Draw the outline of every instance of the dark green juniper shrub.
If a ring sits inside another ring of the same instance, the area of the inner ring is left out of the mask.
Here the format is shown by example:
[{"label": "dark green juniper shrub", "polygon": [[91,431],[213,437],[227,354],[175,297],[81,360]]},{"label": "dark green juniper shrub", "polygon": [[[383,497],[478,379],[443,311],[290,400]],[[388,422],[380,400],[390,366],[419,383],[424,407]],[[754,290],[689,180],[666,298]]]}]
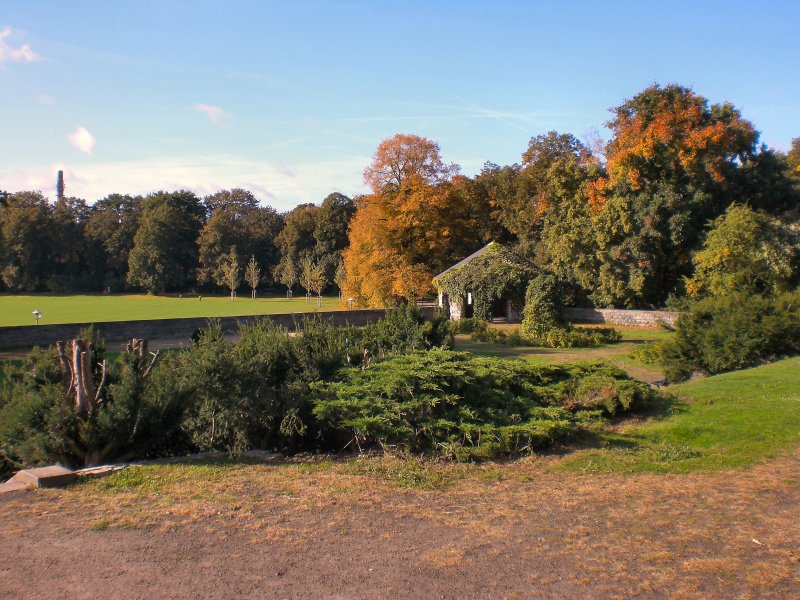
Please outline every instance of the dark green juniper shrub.
[{"label": "dark green juniper shrub", "polygon": [[359,345],[367,350],[372,357],[383,358],[389,355],[414,350],[422,350],[445,346],[450,348],[453,343],[451,327],[446,312],[436,309],[432,320],[426,320],[414,304],[406,303],[387,309],[385,318],[367,325],[358,333]]},{"label": "dark green juniper shrub", "polygon": [[521,454],[575,435],[605,415],[613,415],[639,405],[647,405],[655,393],[645,384],[631,380],[619,369],[600,364],[535,366],[522,361],[485,358],[444,350],[432,350],[393,357],[366,370],[350,368],[341,372],[339,381],[313,383],[313,413],[322,424],[324,437],[332,447],[354,446],[360,450],[377,447],[417,453],[426,452],[464,460]]},{"label": "dark green juniper shrub", "polygon": [[152,369],[152,359],[149,355],[126,351],[111,362],[106,355],[105,345],[92,329],[81,333],[79,337],[89,343],[90,380],[96,393],[91,395],[87,410],[77,410],[71,372],[63,368],[54,349],[36,349],[18,366],[12,366],[6,370],[7,382],[2,391],[3,399],[0,411],[0,452],[16,465],[56,461],[69,466],[85,466],[172,451],[179,447],[178,422],[185,397],[180,394],[164,393],[157,387],[169,381],[160,365]]},{"label": "dark green juniper shrub", "polygon": [[800,353],[800,290],[773,297],[739,294],[707,298],[690,304],[688,310],[679,317],[676,326],[676,333],[663,347],[663,367],[668,381],[675,382],[686,380],[695,372],[713,374],[756,366],[783,357]]}]

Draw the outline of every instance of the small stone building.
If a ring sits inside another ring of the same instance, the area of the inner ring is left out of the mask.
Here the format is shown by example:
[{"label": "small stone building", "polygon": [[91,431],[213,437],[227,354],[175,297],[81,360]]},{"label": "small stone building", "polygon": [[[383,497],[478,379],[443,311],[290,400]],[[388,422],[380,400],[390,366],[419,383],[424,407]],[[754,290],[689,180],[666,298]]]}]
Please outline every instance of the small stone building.
[{"label": "small stone building", "polygon": [[[438,305],[443,308],[447,308],[451,319],[456,320],[463,318],[470,318],[474,316],[474,310],[473,293],[469,291],[464,295],[449,295],[443,291],[442,287],[439,283],[440,279],[447,274],[462,268],[475,259],[483,255],[488,251],[498,250],[502,247],[497,243],[493,241],[432,278],[438,289]],[[494,322],[517,323],[521,322],[523,303],[522,299],[502,297],[493,301],[490,312],[490,320]]]}]

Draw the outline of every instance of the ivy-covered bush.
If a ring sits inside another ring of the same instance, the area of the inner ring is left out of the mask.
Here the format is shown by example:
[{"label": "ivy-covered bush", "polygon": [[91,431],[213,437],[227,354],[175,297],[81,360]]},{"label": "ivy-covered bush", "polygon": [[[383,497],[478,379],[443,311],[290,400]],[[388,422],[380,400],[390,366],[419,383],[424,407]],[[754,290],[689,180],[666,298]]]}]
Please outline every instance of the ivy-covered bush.
[{"label": "ivy-covered bush", "polygon": [[773,297],[739,294],[707,298],[691,304],[688,310],[678,318],[675,335],[663,345],[663,366],[668,381],[675,382],[686,380],[695,372],[713,374],[751,367],[786,356],[800,354],[800,290]]},{"label": "ivy-covered bush", "polygon": [[338,381],[313,383],[313,413],[322,424],[324,437],[332,447],[354,446],[362,450],[375,447],[437,454],[462,460],[516,455],[544,447],[577,434],[608,416],[651,403],[656,393],[649,386],[629,379],[620,369],[600,364],[537,366],[521,361],[486,358],[444,350],[434,350],[393,357],[366,370],[350,368],[342,371]]},{"label": "ivy-covered bush", "polygon": [[612,328],[574,328],[563,316],[563,302],[560,284],[553,275],[542,272],[530,281],[527,289],[523,314],[522,335],[530,345],[557,348],[580,347],[592,347],[620,341],[622,337],[620,333]]},{"label": "ivy-covered bush", "polygon": [[534,337],[542,337],[552,330],[569,328],[569,324],[563,315],[563,300],[559,283],[553,275],[548,273],[540,273],[530,281],[526,291],[523,313],[523,332]]}]

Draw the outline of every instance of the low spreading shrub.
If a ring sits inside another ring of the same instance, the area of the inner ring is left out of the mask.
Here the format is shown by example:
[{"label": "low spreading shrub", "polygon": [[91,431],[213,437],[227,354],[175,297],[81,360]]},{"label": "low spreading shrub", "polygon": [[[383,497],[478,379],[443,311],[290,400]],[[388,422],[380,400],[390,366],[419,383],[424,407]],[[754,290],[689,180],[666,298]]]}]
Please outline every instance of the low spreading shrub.
[{"label": "low spreading shrub", "polygon": [[604,415],[609,416],[650,402],[655,394],[647,385],[631,380],[619,369],[599,364],[537,366],[521,361],[485,358],[444,350],[435,350],[398,356],[377,364],[368,370],[349,368],[342,371],[338,381],[313,383],[313,413],[320,422],[324,438],[333,447],[353,446],[362,450],[374,447],[417,453],[428,452],[462,460],[516,455],[547,446],[577,434]]},{"label": "low spreading shrub", "polygon": [[800,353],[800,290],[775,297],[767,297],[739,294],[717,297],[711,297],[692,303],[687,311],[680,316],[677,322],[675,336],[663,345],[663,367],[668,381],[675,382],[686,380],[695,372],[713,374],[751,367],[783,357]]},{"label": "low spreading shrub", "polygon": [[486,320],[475,317],[468,317],[453,321],[451,321],[451,332],[454,334],[472,334],[478,329],[485,329],[488,325]]}]

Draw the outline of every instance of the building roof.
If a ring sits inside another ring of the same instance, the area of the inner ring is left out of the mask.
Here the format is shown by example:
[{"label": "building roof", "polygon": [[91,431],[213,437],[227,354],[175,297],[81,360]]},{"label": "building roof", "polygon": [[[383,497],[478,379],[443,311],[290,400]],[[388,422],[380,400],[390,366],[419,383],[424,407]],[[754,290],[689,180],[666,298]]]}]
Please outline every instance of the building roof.
[{"label": "building roof", "polygon": [[490,247],[499,245],[496,242],[492,241],[485,246],[450,267],[444,271],[433,277],[434,282],[435,281],[447,273],[451,271],[459,268],[465,265],[475,258],[480,256],[487,251]]}]

